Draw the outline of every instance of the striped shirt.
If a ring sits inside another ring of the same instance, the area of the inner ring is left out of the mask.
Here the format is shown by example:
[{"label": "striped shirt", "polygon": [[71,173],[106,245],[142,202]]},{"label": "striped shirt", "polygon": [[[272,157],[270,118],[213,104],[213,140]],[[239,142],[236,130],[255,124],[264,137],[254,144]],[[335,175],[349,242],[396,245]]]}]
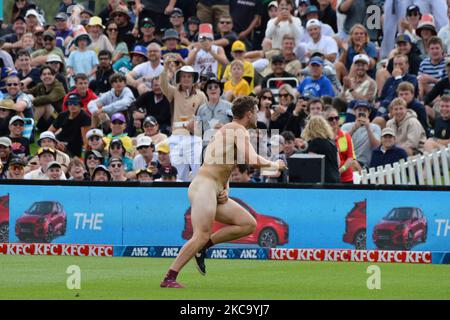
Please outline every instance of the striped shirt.
[{"label": "striped shirt", "polygon": [[446,70],[445,59],[446,58],[442,58],[442,60],[437,64],[432,64],[431,60],[430,58],[426,58],[421,62],[419,70],[419,75],[424,74],[428,75],[440,80],[441,79],[447,76]]}]

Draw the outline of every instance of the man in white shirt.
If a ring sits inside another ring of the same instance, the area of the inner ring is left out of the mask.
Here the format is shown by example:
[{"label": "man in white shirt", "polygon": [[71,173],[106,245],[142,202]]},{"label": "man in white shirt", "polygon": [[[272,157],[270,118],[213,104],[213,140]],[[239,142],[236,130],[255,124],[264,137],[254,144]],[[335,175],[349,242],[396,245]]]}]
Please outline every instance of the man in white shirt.
[{"label": "man in white shirt", "polygon": [[152,43],[147,47],[148,53],[148,61],[140,64],[134,67],[133,70],[126,75],[127,84],[137,89],[140,95],[148,91],[151,91],[151,80],[154,78],[159,76],[163,69],[163,67],[161,64],[161,46],[156,43]]},{"label": "man in white shirt", "polygon": [[322,25],[320,21],[316,19],[312,19],[307,22],[306,28],[309,35],[310,39],[306,44],[306,56],[309,57],[313,51],[319,51],[324,54],[325,58],[331,62],[335,62],[338,54],[338,46],[335,40],[328,36],[322,34]]},{"label": "man in white shirt", "polygon": [[155,147],[153,143],[151,138],[147,136],[142,136],[137,139],[136,151],[137,150],[139,154],[135,156],[133,162],[133,166],[134,170],[145,169],[152,165],[152,161],[156,160],[154,152]]}]

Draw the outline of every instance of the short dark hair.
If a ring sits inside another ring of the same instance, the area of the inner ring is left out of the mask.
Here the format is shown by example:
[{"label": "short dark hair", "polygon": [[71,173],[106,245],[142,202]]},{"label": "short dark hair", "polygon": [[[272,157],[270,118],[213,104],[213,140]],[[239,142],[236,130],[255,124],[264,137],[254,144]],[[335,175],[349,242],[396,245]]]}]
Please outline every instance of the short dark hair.
[{"label": "short dark hair", "polygon": [[114,74],[110,76],[109,81],[111,84],[117,82],[126,82],[126,78],[123,74],[119,73],[114,73]]},{"label": "short dark hair", "polygon": [[98,57],[103,56],[108,56],[109,59],[112,59],[112,53],[108,50],[102,50],[98,53]]},{"label": "short dark hair", "polygon": [[22,49],[18,50],[18,51],[16,55],[16,58],[18,58],[22,56],[26,56],[31,58],[31,55],[29,51],[25,49]]},{"label": "short dark hair", "polygon": [[324,104],[322,100],[318,98],[314,98],[310,100],[309,100],[307,105],[307,109],[309,113],[310,106],[313,104],[320,103],[322,105],[322,109],[324,109]]},{"label": "short dark hair", "polygon": [[284,138],[285,142],[291,141],[295,141],[295,136],[293,132],[291,131],[285,131],[280,135]]},{"label": "short dark hair", "polygon": [[440,45],[441,48],[444,49],[443,42],[441,38],[437,36],[433,36],[429,39],[427,47],[428,49],[431,45],[436,44]]},{"label": "short dark hair", "polygon": [[49,64],[45,64],[41,67],[40,72],[40,77],[46,69],[49,69],[50,70],[52,75],[56,75],[56,74],[55,70],[48,65]]},{"label": "short dark hair", "polygon": [[249,96],[245,96],[237,99],[233,102],[232,109],[233,117],[236,119],[242,119],[248,111],[253,111],[254,107],[258,105],[258,100],[254,97]]},{"label": "short dark hair", "polygon": [[75,83],[79,80],[88,80],[88,76],[86,74],[82,73],[79,73],[74,76]]},{"label": "short dark hair", "polygon": [[246,164],[238,164],[236,167],[239,171],[241,174],[246,173],[244,172],[250,173],[250,166]]}]

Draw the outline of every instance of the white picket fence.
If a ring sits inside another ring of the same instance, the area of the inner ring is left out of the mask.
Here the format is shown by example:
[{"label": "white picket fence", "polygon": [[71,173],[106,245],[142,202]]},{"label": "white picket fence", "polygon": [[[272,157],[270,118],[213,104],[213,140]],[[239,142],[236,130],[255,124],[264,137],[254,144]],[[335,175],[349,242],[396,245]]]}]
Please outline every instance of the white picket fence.
[{"label": "white picket fence", "polygon": [[427,185],[442,186],[440,185],[450,186],[450,177],[449,173],[450,161],[450,144],[446,147],[442,146],[439,150],[436,150],[431,153],[426,153],[422,155],[410,157],[406,160],[402,160],[392,165],[380,166],[376,168],[370,168],[369,171],[363,170],[360,176],[356,175],[355,183],[362,184],[395,185]]}]

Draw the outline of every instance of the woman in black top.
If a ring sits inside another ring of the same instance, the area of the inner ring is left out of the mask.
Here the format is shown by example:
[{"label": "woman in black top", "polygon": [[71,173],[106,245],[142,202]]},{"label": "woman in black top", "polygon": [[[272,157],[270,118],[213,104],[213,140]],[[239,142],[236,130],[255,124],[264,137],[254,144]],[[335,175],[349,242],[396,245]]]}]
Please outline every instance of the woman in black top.
[{"label": "woman in black top", "polygon": [[332,129],[325,119],[321,116],[312,116],[308,122],[302,134],[303,139],[308,143],[307,153],[320,154],[325,156],[325,183],[340,183],[338,150],[334,142],[334,135]]},{"label": "woman in black top", "polygon": [[282,132],[287,124],[290,117],[291,117],[292,113],[295,108],[296,100],[295,96],[296,96],[295,90],[288,84],[283,84],[279,89],[279,96],[278,94],[279,101],[279,105],[272,105],[273,111],[271,114],[271,120],[269,126],[269,130],[278,130]]}]

